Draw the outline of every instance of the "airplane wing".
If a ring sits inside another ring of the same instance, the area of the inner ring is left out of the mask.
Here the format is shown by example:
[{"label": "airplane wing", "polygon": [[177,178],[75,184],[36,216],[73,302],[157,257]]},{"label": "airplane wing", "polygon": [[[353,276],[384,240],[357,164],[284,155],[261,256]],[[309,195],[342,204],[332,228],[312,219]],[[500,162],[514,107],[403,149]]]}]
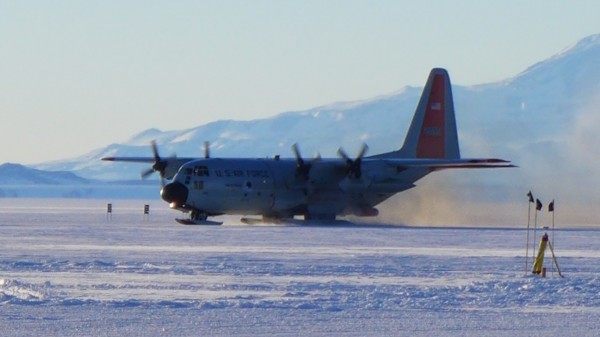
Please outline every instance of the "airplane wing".
[{"label": "airplane wing", "polygon": [[[152,166],[148,169],[142,172],[142,178],[145,178],[154,172],[158,172],[162,180],[164,178],[171,180],[179,170],[181,166],[188,162],[197,159],[195,158],[184,158],[170,157],[165,159],[160,157],[156,142],[152,140],[151,145],[153,157],[105,157],[100,159],[104,161],[116,161],[142,163],[152,163]],[[209,154],[208,143],[205,143],[205,155],[208,159]]]},{"label": "airplane wing", "polygon": [[152,163],[154,162],[154,158],[150,157],[104,157],[100,160],[107,161],[120,161],[127,162],[146,163]]},{"label": "airplane wing", "polygon": [[141,174],[144,177],[155,171],[159,172],[163,178],[172,179],[178,171],[181,166],[190,161],[197,159],[198,158],[166,158],[164,159],[152,157],[105,157],[100,159],[104,161],[123,162],[146,163],[153,164],[151,168]]}]

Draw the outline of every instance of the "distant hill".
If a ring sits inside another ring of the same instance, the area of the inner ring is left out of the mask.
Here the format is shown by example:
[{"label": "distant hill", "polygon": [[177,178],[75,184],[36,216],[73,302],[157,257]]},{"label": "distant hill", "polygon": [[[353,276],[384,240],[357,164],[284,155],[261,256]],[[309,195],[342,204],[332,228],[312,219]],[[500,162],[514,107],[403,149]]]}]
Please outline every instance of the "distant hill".
[{"label": "distant hill", "polygon": [[159,184],[154,181],[130,181],[108,182],[82,178],[71,172],[65,171],[45,171],[24,166],[19,164],[5,163],[0,166],[0,198],[14,198],[18,197],[41,198],[51,197],[56,198],[134,198],[153,199],[158,198]]},{"label": "distant hill", "polygon": [[5,163],[0,166],[0,185],[59,185],[63,184],[76,185],[85,185],[90,184],[90,180],[82,178],[71,172],[67,171],[47,171],[31,168],[19,164]]}]

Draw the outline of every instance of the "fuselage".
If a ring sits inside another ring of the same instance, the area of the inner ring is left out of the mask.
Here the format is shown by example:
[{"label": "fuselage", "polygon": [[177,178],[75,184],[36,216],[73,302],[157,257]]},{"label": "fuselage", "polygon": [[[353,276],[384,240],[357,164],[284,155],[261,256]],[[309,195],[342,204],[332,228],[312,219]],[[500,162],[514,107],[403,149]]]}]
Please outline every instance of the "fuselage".
[{"label": "fuselage", "polygon": [[174,209],[189,212],[191,223],[207,223],[207,217],[222,214],[261,215],[265,218],[289,218],[300,215],[309,220],[330,220],[339,215],[375,216],[379,213],[375,206],[397,193],[414,187],[415,182],[434,171],[450,169],[479,168],[498,168],[515,167],[505,160],[492,158],[461,158],[450,80],[446,69],[434,68],[430,73],[402,146],[397,150],[372,156],[364,157],[368,149],[365,143],[355,158],[350,158],[341,148],[338,152],[339,158],[305,160],[301,157],[298,144],[291,146],[296,159],[209,158],[208,145],[205,145],[205,158],[181,158],[163,159],[159,156],[156,143],[152,142],[153,158],[129,157],[107,157],[103,160],[153,163],[152,167],[143,173],[144,177],[156,170],[162,178],[174,180],[161,189],[161,197]]},{"label": "fuselage", "polygon": [[[414,186],[414,182],[430,172],[427,168],[400,169],[386,164],[384,160],[365,158],[362,163],[363,174],[360,178],[349,177],[344,163],[339,159],[322,159],[311,163],[310,174],[305,177],[298,173],[297,162],[293,159],[250,159],[246,158],[234,159],[207,158],[190,161],[181,167],[171,183],[164,188],[161,194],[175,208],[185,211],[194,211],[209,215],[228,214],[257,215],[278,218],[302,215],[311,219],[331,219],[338,215],[354,214],[360,216],[374,216],[379,214],[374,207],[394,194]],[[175,185],[179,195],[172,196]]]}]

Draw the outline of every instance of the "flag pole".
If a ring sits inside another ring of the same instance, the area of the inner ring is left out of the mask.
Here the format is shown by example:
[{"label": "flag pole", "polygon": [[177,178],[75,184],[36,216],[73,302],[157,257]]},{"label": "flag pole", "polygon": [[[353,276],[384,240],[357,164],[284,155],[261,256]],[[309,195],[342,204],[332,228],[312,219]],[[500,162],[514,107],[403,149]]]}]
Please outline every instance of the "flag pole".
[{"label": "flag pole", "polygon": [[530,190],[527,195],[529,197],[528,204],[528,218],[527,222],[526,239],[526,244],[525,265],[525,274],[527,275],[529,271],[528,268],[528,252],[529,242],[530,222],[530,217],[531,203],[533,203],[533,196]]},{"label": "flag pole", "polygon": [[537,206],[536,209],[534,213],[534,222],[533,239],[533,258],[535,261],[535,256],[536,256],[535,252],[536,250],[535,246],[536,240],[536,235],[537,217]]},{"label": "flag pole", "polygon": [[533,248],[533,258],[535,259],[536,254],[535,247],[536,238],[537,224],[537,217],[538,211],[542,209],[542,204],[540,200],[538,199],[536,199],[536,210],[534,214],[534,228],[533,243],[534,241]]},{"label": "flag pole", "polygon": [[[552,227],[551,232],[552,234],[551,243],[550,247],[553,254],[553,259],[555,260],[553,249],[554,245],[554,241],[555,235],[554,237],[555,219],[554,204],[554,200],[553,200],[549,203],[548,207],[548,211],[552,213]],[[554,273],[554,266],[553,264],[552,273]],[[559,271],[559,276],[560,274],[560,269]],[[558,266],[556,262],[556,266]]]},{"label": "flag pole", "polygon": [[554,248],[554,237],[555,219],[554,204],[554,200],[552,200],[552,201],[549,205],[549,212],[553,213],[552,214],[552,245]]},{"label": "flag pole", "polygon": [[554,264],[556,267],[558,274],[561,278],[564,277],[561,272],[557,262],[556,257],[554,253],[553,245],[550,242],[549,245],[552,255],[552,257]]}]

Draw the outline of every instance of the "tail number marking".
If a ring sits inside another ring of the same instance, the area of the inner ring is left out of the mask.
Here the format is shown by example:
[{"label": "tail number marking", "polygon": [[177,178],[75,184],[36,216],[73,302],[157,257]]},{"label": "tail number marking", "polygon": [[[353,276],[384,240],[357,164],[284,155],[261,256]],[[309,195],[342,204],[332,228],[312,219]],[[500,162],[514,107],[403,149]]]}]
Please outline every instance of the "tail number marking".
[{"label": "tail number marking", "polygon": [[439,137],[437,136],[441,136],[442,132],[442,129],[439,127],[425,127],[424,129],[423,127],[423,132],[425,135]]}]

